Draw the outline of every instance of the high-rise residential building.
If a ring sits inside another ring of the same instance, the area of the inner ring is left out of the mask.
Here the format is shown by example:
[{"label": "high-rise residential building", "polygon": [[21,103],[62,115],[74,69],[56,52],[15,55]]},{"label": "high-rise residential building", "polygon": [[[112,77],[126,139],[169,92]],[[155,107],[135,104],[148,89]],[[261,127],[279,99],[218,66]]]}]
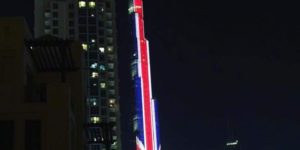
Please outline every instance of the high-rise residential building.
[{"label": "high-rise residential building", "polygon": [[34,25],[35,37],[39,37],[46,34],[54,35],[61,38],[79,40],[85,52],[87,76],[86,74],[87,84],[86,88],[87,96],[85,100],[87,109],[86,123],[85,125],[88,139],[87,150],[102,150],[106,149],[119,150],[121,149],[120,124],[120,119],[118,85],[117,62],[116,32],[115,5],[115,0],[35,0],[35,21]]},{"label": "high-rise residential building", "polygon": [[33,40],[24,19],[20,18],[1,18],[0,21],[0,134],[0,150],[47,150],[51,149],[60,150],[84,150],[84,131],[82,127],[84,120],[85,107],[82,100],[85,96],[84,90],[83,69],[84,63],[82,47],[80,43],[61,39],[51,36],[46,36]]}]

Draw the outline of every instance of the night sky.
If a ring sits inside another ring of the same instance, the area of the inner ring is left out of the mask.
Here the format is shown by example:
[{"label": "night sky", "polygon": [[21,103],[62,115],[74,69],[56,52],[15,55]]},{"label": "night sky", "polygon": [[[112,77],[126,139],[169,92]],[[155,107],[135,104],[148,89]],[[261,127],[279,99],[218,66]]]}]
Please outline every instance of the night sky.
[{"label": "night sky", "polygon": [[[291,5],[286,7],[282,4],[258,3],[227,3],[216,1],[207,4],[207,1],[191,0],[187,2],[176,0],[144,0],[146,35],[150,43],[153,87],[153,94],[159,101],[162,150],[223,150],[229,133],[233,133],[240,142],[242,150],[279,150],[300,149],[299,141],[300,137],[300,108],[300,31],[299,10]],[[123,132],[123,150],[133,150],[133,136],[131,132],[131,105],[133,101],[132,87],[130,79],[130,62],[131,58],[129,17],[127,11],[127,0],[117,0],[118,24],[118,36],[121,102]],[[12,0],[0,5],[0,16],[25,15],[32,27],[33,17],[33,2],[27,0]],[[15,5],[17,1],[22,4]]]}]

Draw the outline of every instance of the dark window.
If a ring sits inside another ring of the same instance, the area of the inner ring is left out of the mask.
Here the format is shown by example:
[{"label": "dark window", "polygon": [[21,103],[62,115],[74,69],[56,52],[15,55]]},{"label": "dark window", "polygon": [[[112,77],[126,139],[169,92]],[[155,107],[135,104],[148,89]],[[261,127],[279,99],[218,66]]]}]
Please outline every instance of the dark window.
[{"label": "dark window", "polygon": [[54,9],[58,9],[58,4],[57,3],[53,3],[52,8]]},{"label": "dark window", "polygon": [[89,16],[93,15],[91,14],[96,14],[96,9],[89,9],[88,14],[89,12]]},{"label": "dark window", "polygon": [[100,93],[101,97],[106,97],[107,93],[106,94],[106,90],[101,90]]},{"label": "dark window", "polygon": [[104,30],[103,29],[99,29],[98,33],[100,34],[98,35],[104,35]]},{"label": "dark window", "polygon": [[99,113],[99,108],[97,107],[91,107],[90,110],[90,114],[93,115],[98,115]]},{"label": "dark window", "polygon": [[87,19],[82,17],[80,17],[79,20],[79,24],[87,24]]},{"label": "dark window", "polygon": [[107,9],[111,8],[111,4],[108,2],[105,3],[106,7],[107,8],[109,8]]},{"label": "dark window", "polygon": [[99,43],[103,44],[104,42],[104,38],[100,38],[98,39]]},{"label": "dark window", "polygon": [[[101,101],[101,106],[104,107],[103,109],[102,107],[102,111],[101,111],[103,115],[106,114],[105,115],[107,114],[106,109],[104,109],[107,105],[107,101],[106,98],[102,98]],[[105,113],[103,114],[103,111],[105,111]]]},{"label": "dark window", "polygon": [[0,149],[3,150],[13,150],[14,148],[14,122],[12,121],[0,121]]},{"label": "dark window", "polygon": [[79,37],[82,42],[87,42],[87,35],[85,34],[80,34],[80,36]]},{"label": "dark window", "polygon": [[70,35],[74,35],[75,32],[74,29],[70,29],[69,32]]},{"label": "dark window", "polygon": [[98,54],[97,52],[90,52],[89,57],[90,59],[97,60],[98,56],[97,58]]},{"label": "dark window", "polygon": [[69,21],[69,26],[74,26],[74,21]]},{"label": "dark window", "polygon": [[58,16],[58,12],[53,12],[53,15],[52,13],[53,17],[57,18]]},{"label": "dark window", "polygon": [[90,88],[90,95],[94,96],[98,96],[98,88]]},{"label": "dark window", "polygon": [[91,33],[89,36],[90,39],[96,39],[97,38],[96,34]]},{"label": "dark window", "polygon": [[87,28],[84,26],[80,26],[79,28],[79,32],[82,33],[86,33],[87,32]]},{"label": "dark window", "polygon": [[46,24],[45,29],[49,29],[48,30],[51,28],[48,24],[47,26]]},{"label": "dark window", "polygon": [[58,34],[58,28],[54,28],[52,32],[54,33],[52,34]]},{"label": "dark window", "polygon": [[47,84],[46,83],[42,83],[41,85],[40,83],[40,90],[39,88],[40,98],[40,102],[46,102],[47,100]]},{"label": "dark window", "polygon": [[79,16],[86,16],[87,14],[87,13],[86,9],[79,9]]},{"label": "dark window", "polygon": [[101,115],[107,115],[107,113],[106,109],[102,108],[101,113]]},{"label": "dark window", "polygon": [[74,8],[74,5],[73,4],[69,4],[69,8],[72,9]]},{"label": "dark window", "polygon": [[104,25],[104,21],[99,21],[98,23],[100,27],[103,27]]},{"label": "dark window", "polygon": [[114,112],[109,112],[109,116],[114,117],[116,116],[116,113]]},{"label": "dark window", "polygon": [[[33,100],[34,90],[33,77],[32,72],[31,70],[27,69],[26,72],[26,86],[25,90],[26,88],[25,102],[29,102],[32,98]],[[30,67],[25,67],[28,68]]]},{"label": "dark window", "polygon": [[101,149],[100,145],[91,145],[91,150],[100,150]]},{"label": "dark window", "polygon": [[89,26],[88,31],[89,29],[89,33],[96,33],[96,26]]},{"label": "dark window", "polygon": [[25,123],[25,150],[41,150],[41,132],[41,121],[39,120],[26,120]]},{"label": "dark window", "polygon": [[105,61],[105,55],[101,54],[100,53],[99,60],[99,61],[103,61],[101,62]]},{"label": "dark window", "polygon": [[96,25],[96,19],[94,18],[88,18],[88,21],[90,25]]},{"label": "dark window", "polygon": [[58,26],[58,20],[53,20],[53,26]]},{"label": "dark window", "polygon": [[96,44],[92,43],[91,45],[90,43],[90,46],[89,50],[92,51],[97,51],[98,53],[96,46]]},{"label": "dark window", "polygon": [[73,18],[74,17],[74,13],[72,12],[70,12],[69,15],[70,18]]}]

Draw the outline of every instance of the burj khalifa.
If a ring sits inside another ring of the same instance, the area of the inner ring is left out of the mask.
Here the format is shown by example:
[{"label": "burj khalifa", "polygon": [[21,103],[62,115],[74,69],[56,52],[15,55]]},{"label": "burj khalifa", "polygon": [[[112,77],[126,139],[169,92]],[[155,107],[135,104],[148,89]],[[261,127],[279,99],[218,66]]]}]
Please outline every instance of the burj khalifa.
[{"label": "burj khalifa", "polygon": [[129,9],[129,13],[131,17],[132,24],[133,42],[133,51],[132,74],[132,78],[134,82],[135,94],[135,109],[134,126],[134,130],[136,137],[136,150],[161,150],[161,147],[159,137],[159,128],[157,110],[157,101],[153,98],[152,94],[151,75],[150,64],[149,43],[145,36],[144,28],[143,11],[143,0],[130,0]]}]

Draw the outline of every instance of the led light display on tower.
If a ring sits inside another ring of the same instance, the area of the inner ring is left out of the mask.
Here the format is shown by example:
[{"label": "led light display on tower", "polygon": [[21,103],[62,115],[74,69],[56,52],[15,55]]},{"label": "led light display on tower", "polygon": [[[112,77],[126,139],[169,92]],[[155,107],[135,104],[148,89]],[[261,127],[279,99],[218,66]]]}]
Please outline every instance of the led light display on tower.
[{"label": "led light display on tower", "polygon": [[149,44],[145,36],[144,31],[143,8],[143,4],[142,0],[130,0],[129,12],[132,18],[133,31],[134,41],[134,51],[133,55],[134,59],[132,63],[132,77],[134,81],[135,87],[135,115],[134,122],[135,120],[134,129],[136,136],[136,142],[137,150],[160,150],[161,148],[159,137],[158,117],[157,112],[157,107],[156,100],[153,99],[152,95],[151,78],[150,67]]}]

